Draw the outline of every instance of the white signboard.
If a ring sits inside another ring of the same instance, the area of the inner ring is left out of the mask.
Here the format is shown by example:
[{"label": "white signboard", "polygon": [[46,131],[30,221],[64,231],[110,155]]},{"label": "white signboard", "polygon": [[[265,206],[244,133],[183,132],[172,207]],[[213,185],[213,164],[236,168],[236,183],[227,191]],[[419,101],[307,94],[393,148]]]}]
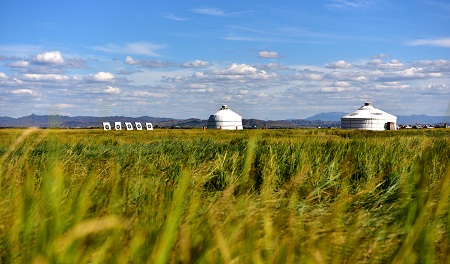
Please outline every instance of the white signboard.
[{"label": "white signboard", "polygon": [[103,122],[103,129],[106,131],[111,130],[111,126],[109,122]]},{"label": "white signboard", "polygon": [[142,130],[142,126],[141,122],[135,122],[136,131],[137,130]]},{"label": "white signboard", "polygon": [[146,125],[146,129],[149,130],[153,130],[153,126],[152,123],[148,123],[147,121]]},{"label": "white signboard", "polygon": [[122,130],[122,126],[121,122],[115,122],[115,130]]},{"label": "white signboard", "polygon": [[127,130],[133,130],[133,126],[131,122],[125,122],[125,126]]}]

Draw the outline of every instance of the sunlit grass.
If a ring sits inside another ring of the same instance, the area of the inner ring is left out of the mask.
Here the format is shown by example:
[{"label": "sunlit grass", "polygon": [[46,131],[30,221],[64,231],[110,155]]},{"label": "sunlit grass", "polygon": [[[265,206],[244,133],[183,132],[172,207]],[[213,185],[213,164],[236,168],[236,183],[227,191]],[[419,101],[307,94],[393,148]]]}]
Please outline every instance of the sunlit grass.
[{"label": "sunlit grass", "polygon": [[3,129],[0,134],[0,263],[252,263],[448,263],[450,252],[449,243],[450,215],[449,211],[450,181],[450,129],[379,132],[310,129],[225,131],[209,130],[171,130],[135,131]]}]

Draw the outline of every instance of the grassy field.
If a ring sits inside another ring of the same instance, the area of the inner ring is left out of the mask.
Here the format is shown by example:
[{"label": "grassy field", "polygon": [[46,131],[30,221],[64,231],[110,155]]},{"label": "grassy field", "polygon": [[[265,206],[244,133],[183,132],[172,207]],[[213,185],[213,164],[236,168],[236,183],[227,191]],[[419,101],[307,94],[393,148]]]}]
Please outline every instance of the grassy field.
[{"label": "grassy field", "polygon": [[0,263],[390,263],[450,263],[450,129],[373,132],[311,129],[222,131],[210,130],[170,130],[136,131],[1,129],[0,137]]}]

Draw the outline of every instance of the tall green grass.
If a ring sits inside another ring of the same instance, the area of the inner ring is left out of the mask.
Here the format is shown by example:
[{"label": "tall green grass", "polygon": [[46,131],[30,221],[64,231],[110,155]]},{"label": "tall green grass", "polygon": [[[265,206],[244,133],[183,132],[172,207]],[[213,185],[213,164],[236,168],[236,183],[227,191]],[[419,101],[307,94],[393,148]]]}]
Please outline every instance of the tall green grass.
[{"label": "tall green grass", "polygon": [[387,263],[448,263],[450,259],[450,200],[450,130],[385,131],[381,132],[307,129],[285,130],[206,131],[196,130],[156,130],[151,132],[135,131],[5,129],[0,131],[0,263]]}]

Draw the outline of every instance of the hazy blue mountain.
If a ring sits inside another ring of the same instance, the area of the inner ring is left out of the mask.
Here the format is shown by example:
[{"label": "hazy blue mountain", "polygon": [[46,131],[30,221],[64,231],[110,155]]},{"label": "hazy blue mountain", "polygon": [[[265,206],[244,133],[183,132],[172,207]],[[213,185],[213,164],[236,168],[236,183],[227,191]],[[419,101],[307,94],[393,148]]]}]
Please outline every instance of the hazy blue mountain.
[{"label": "hazy blue mountain", "polygon": [[326,113],[322,113],[314,115],[310,117],[306,118],[306,120],[310,120],[310,121],[314,120],[329,121],[341,121],[341,117],[345,116],[348,113],[342,112],[328,112]]},{"label": "hazy blue mountain", "polygon": [[449,123],[450,121],[450,116],[431,116],[425,115],[421,115],[401,116],[397,116],[397,123],[400,124],[410,124],[412,125],[417,123],[418,124],[430,124]]}]

